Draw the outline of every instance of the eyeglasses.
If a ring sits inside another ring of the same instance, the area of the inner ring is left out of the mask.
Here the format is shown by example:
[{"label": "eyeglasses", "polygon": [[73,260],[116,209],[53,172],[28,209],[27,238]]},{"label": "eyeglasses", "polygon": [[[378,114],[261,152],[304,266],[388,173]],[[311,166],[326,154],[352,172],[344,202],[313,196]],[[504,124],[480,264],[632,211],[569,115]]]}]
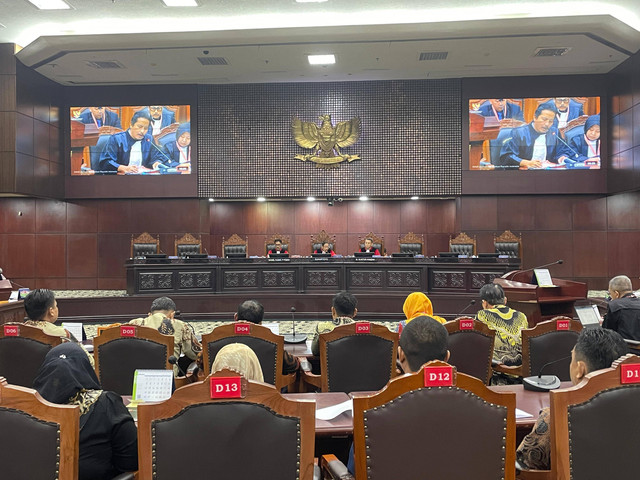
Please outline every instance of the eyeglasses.
[{"label": "eyeglasses", "polygon": [[162,108],[161,106],[151,106],[150,105],[149,110],[155,111],[159,111],[163,109]]}]

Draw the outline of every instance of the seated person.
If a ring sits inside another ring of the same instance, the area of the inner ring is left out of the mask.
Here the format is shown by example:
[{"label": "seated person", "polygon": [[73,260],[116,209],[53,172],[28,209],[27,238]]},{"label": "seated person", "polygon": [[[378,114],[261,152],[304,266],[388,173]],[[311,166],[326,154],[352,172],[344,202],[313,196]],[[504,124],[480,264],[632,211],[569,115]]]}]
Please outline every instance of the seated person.
[{"label": "seated person", "polygon": [[89,107],[81,112],[77,118],[77,120],[84,124],[94,124],[97,129],[104,126],[111,126],[122,129],[119,117],[117,113],[107,109],[104,107]]},{"label": "seated person", "polygon": [[[198,355],[202,350],[202,346],[195,336],[189,325],[178,319],[174,318],[176,313],[176,304],[168,297],[159,297],[154,300],[151,305],[148,317],[144,318],[139,318],[131,320],[129,324],[149,327],[157,330],[164,335],[174,335],[174,350],[173,355],[179,360],[182,354],[194,362],[197,359]],[[177,363],[173,368],[174,370],[174,376],[179,376],[179,371]]]},{"label": "seated person", "polygon": [[359,251],[361,252],[372,253],[379,256],[380,255],[380,251],[376,248],[373,247],[373,242],[372,238],[366,238],[364,244],[364,245]]},{"label": "seated person", "polygon": [[593,115],[587,118],[584,127],[584,134],[580,135],[576,135],[571,138],[569,142],[569,155],[570,159],[566,159],[564,163],[575,162],[583,162],[588,159],[593,158],[600,160],[600,115]]},{"label": "seated person", "polygon": [[506,306],[507,299],[501,286],[496,284],[485,284],[479,292],[483,309],[477,313],[477,320],[483,322],[491,329],[496,331],[493,357],[493,361],[511,366],[522,365],[522,360],[521,348],[522,344],[521,330],[528,328],[528,321],[525,314]]},{"label": "seated person", "polygon": [[180,164],[190,163],[191,159],[190,157],[191,149],[190,144],[191,140],[190,131],[190,123],[188,122],[180,125],[177,130],[175,135],[176,137],[176,141],[167,143],[164,147],[169,158],[165,160],[165,164],[170,167],[174,167]]},{"label": "seated person", "polygon": [[617,332],[624,338],[633,340],[640,341],[640,299],[634,295],[631,281],[628,276],[620,275],[611,279],[609,283],[609,294],[611,298],[609,302],[602,326]]},{"label": "seated person", "polygon": [[332,257],[336,255],[334,251],[329,249],[329,242],[324,242],[321,247],[320,249],[316,249],[314,253],[326,253],[324,254],[330,253]]},{"label": "seated person", "polygon": [[564,128],[568,122],[583,115],[584,115],[583,106],[581,103],[566,97],[557,97],[541,105],[557,109],[557,116],[553,124],[554,128]]},{"label": "seated person", "polygon": [[155,143],[152,136],[146,133],[150,123],[150,117],[142,111],[134,113],[128,130],[110,136],[99,160],[99,170],[104,172],[131,173],[138,173],[142,168],[153,169],[165,167],[166,156]]},{"label": "seated person", "polygon": [[136,471],[138,467],[137,430],[134,421],[119,395],[109,391],[103,391],[97,377],[84,352],[78,345],[71,343],[64,343],[53,348],[47,353],[34,381],[34,387],[45,400],[57,404],[76,405],[80,406],[79,461],[79,480],[109,480],[122,473]]},{"label": "seated person", "polygon": [[34,326],[39,328],[49,335],[58,336],[64,339],[69,339],[77,342],[78,340],[68,331],[63,327],[54,324],[58,320],[59,312],[56,299],[53,291],[46,289],[35,289],[28,294],[24,300],[24,305],[25,311],[29,319],[24,322],[27,325]]},{"label": "seated person", "polygon": [[494,117],[499,121],[508,118],[519,120],[524,122],[524,118],[522,110],[517,104],[506,101],[506,99],[489,99],[481,104],[477,111],[483,116],[488,117]]},{"label": "seated person", "polygon": [[552,127],[556,114],[555,107],[541,104],[534,113],[534,120],[529,124],[512,129],[510,136],[502,144],[497,166],[517,166],[521,168],[542,168],[544,160],[561,165],[566,157],[564,145],[557,140],[558,133],[556,128]]},{"label": "seated person", "polygon": [[423,292],[413,292],[404,300],[403,309],[406,319],[399,323],[398,330],[401,333],[406,325],[414,319],[420,316],[428,316],[443,324],[447,322],[445,319],[439,316],[434,315],[432,303],[428,297]]},{"label": "seated person", "polygon": [[139,111],[143,112],[150,117],[150,124],[148,127],[148,133],[151,135],[156,135],[160,133],[162,129],[176,122],[175,113],[171,110],[162,106],[149,106]]},{"label": "seated person", "polygon": [[225,369],[230,369],[240,374],[248,380],[264,382],[263,372],[259,361],[255,353],[251,348],[244,344],[238,343],[233,343],[225,346],[218,352],[212,364],[211,371],[213,373]]},{"label": "seated person", "polygon": [[269,250],[268,252],[268,256],[276,255],[281,254],[286,254],[290,253],[287,250],[283,250],[282,245],[282,240],[278,238],[274,240],[274,249]]},{"label": "seated person", "polygon": [[[264,306],[255,300],[247,300],[239,305],[237,311],[234,315],[234,321],[244,321],[260,325],[262,323],[264,315]],[[300,366],[298,359],[286,351],[284,352],[282,373],[285,375],[296,372]]]},{"label": "seated person", "polygon": [[[405,327],[399,339],[398,354],[398,360],[403,369],[403,373],[415,373],[426,363],[436,360],[447,362],[450,355],[448,348],[448,333],[444,326],[430,316],[419,316]],[[351,473],[355,474],[354,448],[352,443],[347,468]]]},{"label": "seated person", "polygon": [[332,321],[318,322],[316,328],[312,341],[311,348],[313,355],[319,356],[319,334],[331,332],[336,326],[353,323],[357,313],[357,298],[349,292],[345,291],[341,291],[334,295],[332,302],[331,313]]},{"label": "seated person", "polygon": [[[628,348],[622,337],[618,333],[604,329],[582,329],[571,355],[570,374],[572,383],[577,386],[587,373],[610,367],[612,363],[620,357],[628,353]],[[528,469],[551,470],[550,416],[550,407],[541,410],[540,415],[533,429],[523,440],[517,449],[516,456],[520,469]]]}]

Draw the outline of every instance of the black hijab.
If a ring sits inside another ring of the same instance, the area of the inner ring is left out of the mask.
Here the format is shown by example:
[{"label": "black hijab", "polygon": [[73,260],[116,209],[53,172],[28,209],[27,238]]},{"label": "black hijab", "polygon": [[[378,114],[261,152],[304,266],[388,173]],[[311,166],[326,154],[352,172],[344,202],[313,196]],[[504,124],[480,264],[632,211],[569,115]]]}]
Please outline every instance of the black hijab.
[{"label": "black hijab", "polygon": [[53,348],[47,353],[34,381],[33,386],[43,398],[53,403],[66,404],[81,390],[101,390],[100,384],[95,372],[89,361],[87,354],[79,345],[71,342],[66,342]]}]

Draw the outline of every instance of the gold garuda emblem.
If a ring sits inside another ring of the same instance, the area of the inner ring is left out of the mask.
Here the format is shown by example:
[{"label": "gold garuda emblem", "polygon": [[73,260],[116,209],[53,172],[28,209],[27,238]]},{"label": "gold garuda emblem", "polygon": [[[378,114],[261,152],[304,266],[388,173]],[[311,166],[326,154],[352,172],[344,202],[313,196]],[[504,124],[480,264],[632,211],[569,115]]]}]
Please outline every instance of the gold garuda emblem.
[{"label": "gold garuda emblem", "polygon": [[349,162],[360,159],[359,155],[346,155],[341,153],[340,148],[346,148],[355,144],[359,140],[361,123],[359,118],[355,117],[348,121],[339,122],[334,128],[331,122],[331,115],[322,115],[318,118],[323,122],[319,127],[315,123],[302,121],[296,117],[292,120],[291,130],[296,143],[301,147],[308,149],[315,149],[314,153],[305,155],[295,155],[295,159],[314,162],[318,168],[337,168],[341,162],[345,161]]}]

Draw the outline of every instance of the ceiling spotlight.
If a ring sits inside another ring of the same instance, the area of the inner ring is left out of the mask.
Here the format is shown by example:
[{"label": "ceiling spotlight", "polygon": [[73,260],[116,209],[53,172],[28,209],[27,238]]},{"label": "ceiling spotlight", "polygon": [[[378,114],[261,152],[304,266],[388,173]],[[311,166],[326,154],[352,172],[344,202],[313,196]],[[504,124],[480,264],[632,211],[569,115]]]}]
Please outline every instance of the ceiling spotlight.
[{"label": "ceiling spotlight", "polygon": [[214,202],[214,198],[209,198],[208,201],[210,202]]},{"label": "ceiling spotlight", "polygon": [[266,198],[264,197],[257,197],[257,201],[260,202],[265,202],[266,200]]},{"label": "ceiling spotlight", "polygon": [[198,5],[197,1],[195,0],[163,0],[163,3],[168,7],[197,7]]},{"label": "ceiling spotlight", "polygon": [[367,196],[360,196],[359,199],[361,201],[368,201],[369,199],[369,197]]},{"label": "ceiling spotlight", "polygon": [[413,196],[412,195],[411,200],[419,200],[419,196]]},{"label": "ceiling spotlight", "polygon": [[331,54],[325,54],[321,55],[308,55],[309,64],[314,65],[324,65],[335,64],[335,55]]},{"label": "ceiling spotlight", "polygon": [[315,201],[315,197],[311,196],[308,196],[307,199],[308,202],[313,202]]}]

